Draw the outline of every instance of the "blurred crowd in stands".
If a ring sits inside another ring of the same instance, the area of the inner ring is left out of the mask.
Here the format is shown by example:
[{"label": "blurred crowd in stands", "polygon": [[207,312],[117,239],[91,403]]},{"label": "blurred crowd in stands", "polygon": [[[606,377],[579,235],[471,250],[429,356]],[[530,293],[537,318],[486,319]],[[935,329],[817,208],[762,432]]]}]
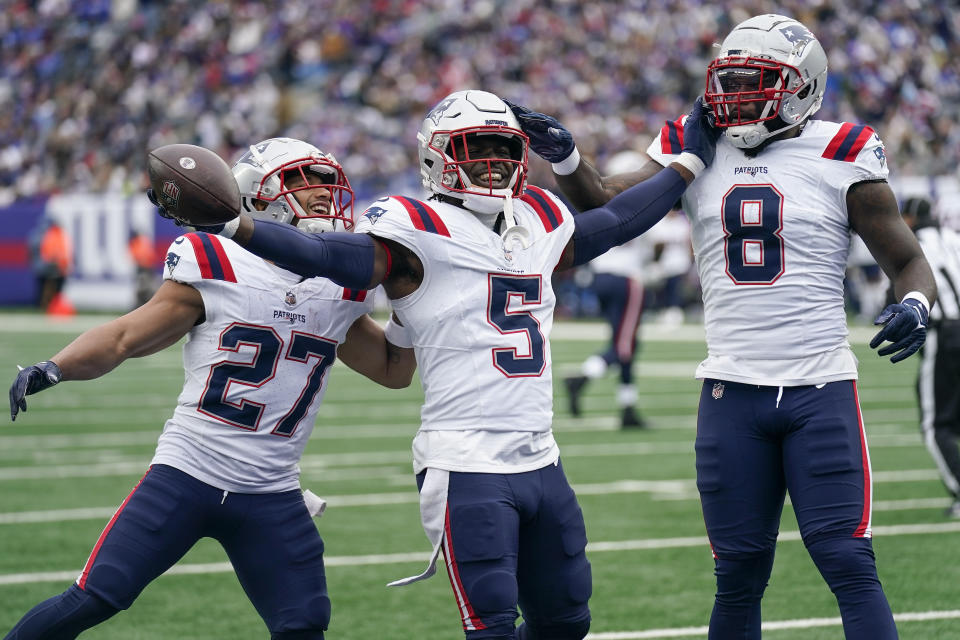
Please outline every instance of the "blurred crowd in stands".
[{"label": "blurred crowd in stands", "polygon": [[[0,206],[20,197],[70,190],[135,192],[143,188],[145,151],[170,142],[189,142],[212,148],[231,162],[249,142],[280,134],[309,140],[341,159],[360,199],[417,186],[415,133],[426,110],[449,91],[474,85],[559,117],[575,134],[582,152],[601,164],[614,153],[628,149],[643,150],[662,123],[683,113],[703,89],[705,68],[716,43],[733,25],[755,13],[786,12],[812,28],[829,54],[829,88],[819,117],[869,123],[883,136],[893,172],[912,175],[953,173],[960,164],[960,12],[952,0],[739,1],[659,0],[287,0],[280,3],[240,0],[201,2],[194,0],[0,0]],[[537,162],[533,179],[549,185],[549,167]]]}]

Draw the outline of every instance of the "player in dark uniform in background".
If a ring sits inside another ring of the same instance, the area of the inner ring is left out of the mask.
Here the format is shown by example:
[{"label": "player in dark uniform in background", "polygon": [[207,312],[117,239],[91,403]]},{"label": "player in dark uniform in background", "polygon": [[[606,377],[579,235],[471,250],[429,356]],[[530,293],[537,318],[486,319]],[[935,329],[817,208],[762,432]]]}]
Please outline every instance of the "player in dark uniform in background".
[{"label": "player in dark uniform in background", "polygon": [[907,199],[902,206],[903,219],[913,230],[933,270],[938,290],[938,302],[931,311],[927,339],[921,352],[922,360],[918,374],[917,386],[920,414],[920,423],[925,445],[935,461],[943,482],[954,501],[945,513],[952,518],[960,518],[960,448],[957,441],[960,436],[960,235],[952,229],[941,227],[933,213],[930,201],[924,198],[913,197]]}]

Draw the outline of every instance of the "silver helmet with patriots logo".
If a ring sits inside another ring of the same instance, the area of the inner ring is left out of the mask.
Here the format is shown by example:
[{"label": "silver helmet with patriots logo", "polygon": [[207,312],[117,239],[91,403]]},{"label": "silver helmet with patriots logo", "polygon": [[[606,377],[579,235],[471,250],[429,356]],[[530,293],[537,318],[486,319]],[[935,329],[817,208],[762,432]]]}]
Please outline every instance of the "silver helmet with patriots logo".
[{"label": "silver helmet with patriots logo", "polygon": [[[316,233],[334,230],[350,230],[353,226],[353,191],[341,166],[333,156],[304,141],[290,138],[270,138],[250,146],[234,165],[232,171],[240,190],[242,211],[256,218],[291,224],[304,231]],[[309,208],[300,204],[295,192],[322,188],[326,193],[321,197],[312,197]]]},{"label": "silver helmet with patriots logo", "polygon": [[745,149],[755,148],[766,140],[803,122],[820,108],[826,86],[827,72],[827,57],[822,45],[804,25],[791,18],[773,13],[753,17],[737,25],[719,46],[719,55],[708,65],[705,101],[713,110],[717,126],[725,129],[724,134],[733,145]]}]

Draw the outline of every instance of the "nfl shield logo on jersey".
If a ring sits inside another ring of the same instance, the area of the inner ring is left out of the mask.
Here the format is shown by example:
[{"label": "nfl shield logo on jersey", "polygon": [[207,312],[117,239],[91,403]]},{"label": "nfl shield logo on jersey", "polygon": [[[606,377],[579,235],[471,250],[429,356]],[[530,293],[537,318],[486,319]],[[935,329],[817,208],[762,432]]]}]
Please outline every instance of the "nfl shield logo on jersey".
[{"label": "nfl shield logo on jersey", "polygon": [[295,293],[292,291],[287,291],[285,294],[285,298],[284,303],[289,306],[294,306],[297,301]]},{"label": "nfl shield logo on jersey", "polygon": [[718,382],[713,385],[712,391],[712,395],[713,399],[718,399],[722,398],[724,391],[724,384]]}]

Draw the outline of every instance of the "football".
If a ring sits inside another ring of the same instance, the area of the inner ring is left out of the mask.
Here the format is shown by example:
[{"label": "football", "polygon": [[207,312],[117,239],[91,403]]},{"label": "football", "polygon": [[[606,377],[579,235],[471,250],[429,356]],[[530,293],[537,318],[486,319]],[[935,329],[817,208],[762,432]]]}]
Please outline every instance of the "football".
[{"label": "football", "polygon": [[194,226],[202,226],[222,224],[238,216],[240,209],[240,196],[237,184],[228,165],[219,155],[203,147],[187,144],[171,144],[156,148],[148,155],[148,170],[151,186],[160,205],[179,222]]}]

